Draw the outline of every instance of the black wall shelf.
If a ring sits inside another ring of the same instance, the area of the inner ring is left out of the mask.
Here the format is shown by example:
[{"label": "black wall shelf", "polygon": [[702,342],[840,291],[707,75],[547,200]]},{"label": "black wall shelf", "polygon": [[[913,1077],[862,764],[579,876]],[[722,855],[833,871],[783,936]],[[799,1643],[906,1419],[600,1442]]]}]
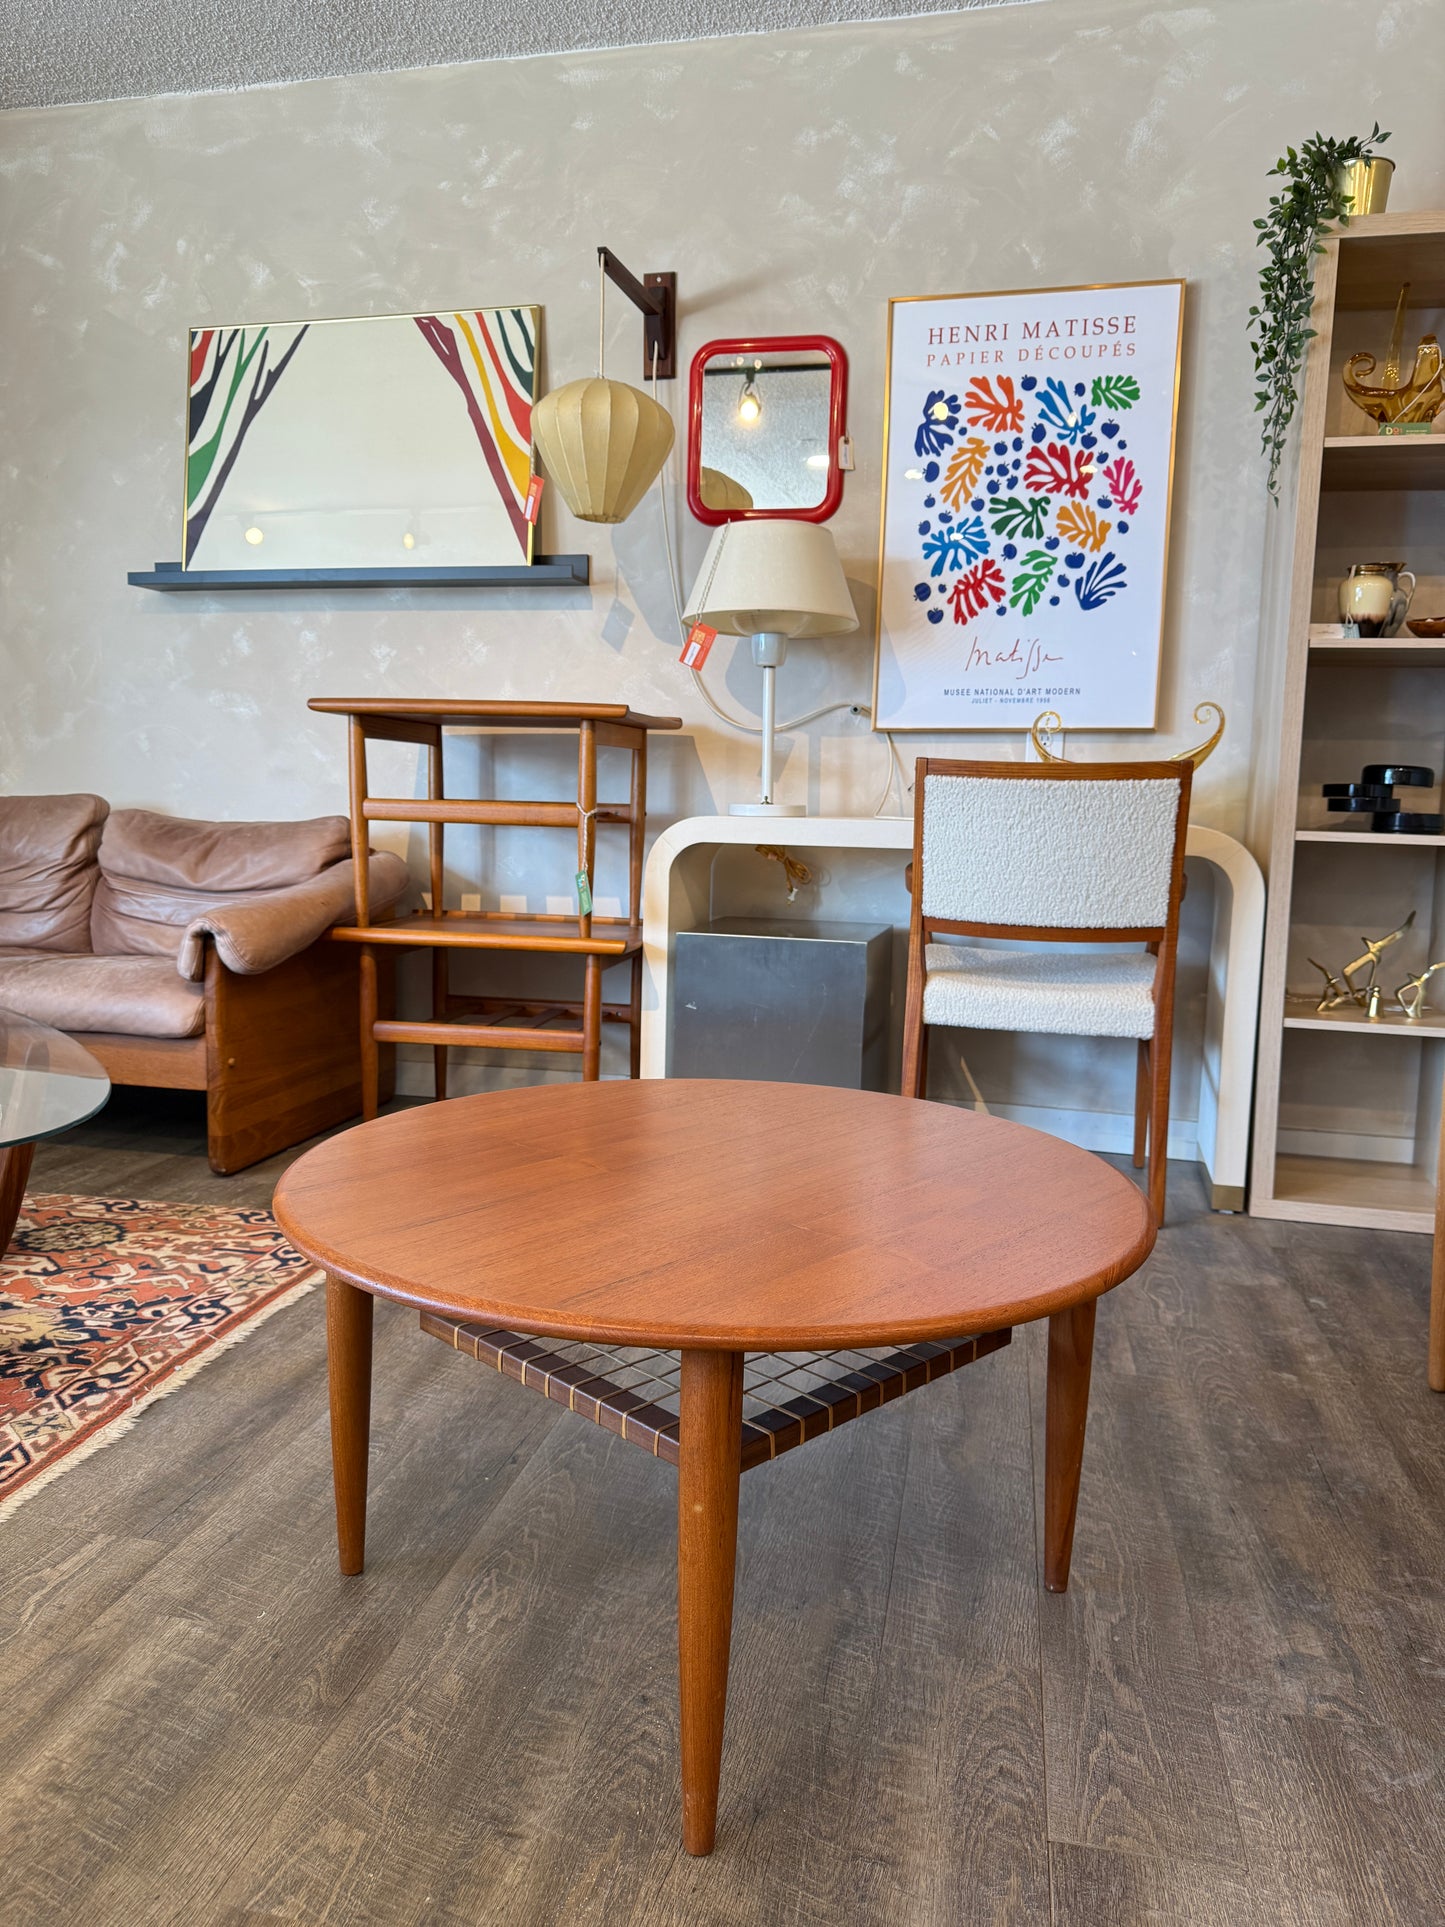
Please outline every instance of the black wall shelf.
[{"label": "black wall shelf", "polygon": [[586,553],[552,556],[540,555],[530,564],[482,566],[363,568],[356,569],[186,570],[178,563],[158,563],[151,572],[131,571],[127,578],[129,585],[160,591],[202,591],[307,588],[416,588],[437,587],[586,586],[590,579],[590,556]]}]

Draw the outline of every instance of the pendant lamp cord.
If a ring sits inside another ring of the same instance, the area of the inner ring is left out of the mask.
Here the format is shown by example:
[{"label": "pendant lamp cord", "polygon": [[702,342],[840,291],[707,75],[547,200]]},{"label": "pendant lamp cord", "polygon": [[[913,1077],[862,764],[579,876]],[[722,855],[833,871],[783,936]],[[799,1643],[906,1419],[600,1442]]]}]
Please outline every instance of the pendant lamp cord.
[{"label": "pendant lamp cord", "polygon": [[[598,258],[599,284],[599,332],[598,355],[598,377],[603,379],[605,371],[605,301],[606,279],[605,268],[600,251]],[[656,347],[654,347],[654,394],[656,387]]]},{"label": "pendant lamp cord", "polygon": [[[680,640],[686,641],[687,630],[683,615],[664,482],[667,466],[665,462],[656,479],[667,562],[669,583]],[[898,780],[900,803],[904,803],[912,786],[908,780],[891,731],[880,732],[885,738],[889,754],[886,784],[872,815],[883,816],[892,794],[895,772]],[[799,716],[775,724],[776,731],[784,732],[800,728],[825,716],[842,711],[871,719],[872,712],[868,705],[846,700],[829,703]],[[740,733],[761,738],[762,728],[728,712],[714,700],[698,668],[689,670],[694,683],[706,706],[718,719]],[[658,348],[654,342],[651,380],[653,399],[657,401],[657,370]],[[907,815],[906,809],[900,809],[898,815]]]}]

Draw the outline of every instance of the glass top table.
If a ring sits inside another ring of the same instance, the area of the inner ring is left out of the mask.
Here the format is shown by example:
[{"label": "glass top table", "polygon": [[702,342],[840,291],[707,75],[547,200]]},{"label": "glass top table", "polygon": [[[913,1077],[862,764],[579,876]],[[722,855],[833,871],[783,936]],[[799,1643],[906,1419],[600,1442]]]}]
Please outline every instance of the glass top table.
[{"label": "glass top table", "polygon": [[8,1246],[21,1205],[36,1142],[67,1130],[96,1114],[108,1099],[111,1083],[99,1062],[67,1034],[0,1008],[0,1256]]}]

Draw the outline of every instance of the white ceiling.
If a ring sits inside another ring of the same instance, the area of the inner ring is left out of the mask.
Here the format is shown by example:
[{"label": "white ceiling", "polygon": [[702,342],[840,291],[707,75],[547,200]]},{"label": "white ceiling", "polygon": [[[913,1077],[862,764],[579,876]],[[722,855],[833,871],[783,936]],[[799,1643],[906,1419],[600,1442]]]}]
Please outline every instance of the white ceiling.
[{"label": "white ceiling", "polygon": [[0,0],[0,109],[138,96],[226,90],[261,84],[575,50],[678,41],[1021,3],[1017,0],[781,0],[687,0],[667,10],[635,0],[208,0]]}]

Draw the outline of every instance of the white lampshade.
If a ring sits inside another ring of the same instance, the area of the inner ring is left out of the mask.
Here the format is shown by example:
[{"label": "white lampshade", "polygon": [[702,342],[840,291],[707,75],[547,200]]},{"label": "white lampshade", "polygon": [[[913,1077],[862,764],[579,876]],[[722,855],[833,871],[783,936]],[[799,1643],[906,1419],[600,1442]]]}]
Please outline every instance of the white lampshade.
[{"label": "white lampshade", "polygon": [[819,524],[783,518],[733,521],[716,528],[687,604],[685,621],[704,623],[720,633],[736,635],[774,634],[796,639],[853,631],[859,626],[831,532]]}]

